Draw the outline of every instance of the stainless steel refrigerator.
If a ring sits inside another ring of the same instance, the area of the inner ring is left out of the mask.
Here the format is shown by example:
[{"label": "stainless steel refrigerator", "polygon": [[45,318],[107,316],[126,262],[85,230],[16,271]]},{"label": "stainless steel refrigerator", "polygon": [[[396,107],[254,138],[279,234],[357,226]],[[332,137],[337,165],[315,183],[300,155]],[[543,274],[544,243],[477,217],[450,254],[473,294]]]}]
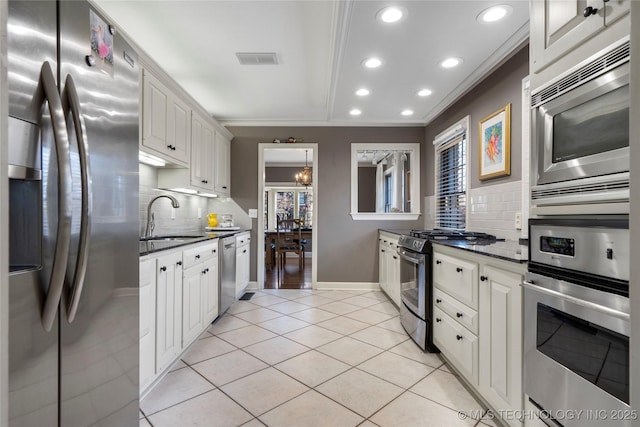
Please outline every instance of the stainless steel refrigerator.
[{"label": "stainless steel refrigerator", "polygon": [[138,174],[139,100],[137,56],[113,25],[85,1],[8,1],[9,170],[10,264],[9,288],[9,425],[14,426],[138,426],[138,338],[139,334],[138,261]]}]

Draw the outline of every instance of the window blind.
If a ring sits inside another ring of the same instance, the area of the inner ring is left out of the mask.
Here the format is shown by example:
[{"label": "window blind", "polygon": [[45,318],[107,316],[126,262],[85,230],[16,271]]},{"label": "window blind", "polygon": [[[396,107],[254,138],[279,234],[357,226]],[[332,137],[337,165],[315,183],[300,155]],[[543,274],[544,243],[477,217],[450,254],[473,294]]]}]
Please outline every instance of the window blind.
[{"label": "window blind", "polygon": [[466,226],[466,203],[467,161],[465,135],[461,135],[448,142],[444,143],[437,148],[436,154],[437,158],[436,185],[436,214],[435,219],[436,227],[445,229],[464,230]]}]

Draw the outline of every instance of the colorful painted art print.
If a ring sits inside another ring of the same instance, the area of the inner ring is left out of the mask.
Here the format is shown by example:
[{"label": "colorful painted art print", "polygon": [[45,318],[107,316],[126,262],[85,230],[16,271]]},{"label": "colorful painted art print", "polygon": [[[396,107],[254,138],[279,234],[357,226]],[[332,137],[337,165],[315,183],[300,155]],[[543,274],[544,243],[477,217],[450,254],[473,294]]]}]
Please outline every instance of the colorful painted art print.
[{"label": "colorful painted art print", "polygon": [[485,118],[479,122],[479,180],[487,179],[511,174],[510,173],[510,109],[511,105],[509,104],[503,108]]},{"label": "colorful painted art print", "polygon": [[113,54],[113,35],[111,31],[111,27],[101,18],[94,11],[90,10],[90,19],[91,49],[95,64],[96,67],[108,75],[113,76],[113,65],[114,61]]}]

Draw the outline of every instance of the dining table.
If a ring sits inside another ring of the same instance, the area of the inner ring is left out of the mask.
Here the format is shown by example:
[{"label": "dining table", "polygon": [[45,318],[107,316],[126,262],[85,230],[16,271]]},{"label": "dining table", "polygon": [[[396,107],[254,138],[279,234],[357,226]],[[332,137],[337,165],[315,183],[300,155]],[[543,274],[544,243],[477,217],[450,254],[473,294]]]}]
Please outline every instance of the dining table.
[{"label": "dining table", "polygon": [[[269,230],[265,230],[265,265],[268,271],[275,265],[275,245],[277,237],[277,230],[267,229]],[[312,228],[301,228],[301,236],[302,240],[311,241],[312,235]]]}]

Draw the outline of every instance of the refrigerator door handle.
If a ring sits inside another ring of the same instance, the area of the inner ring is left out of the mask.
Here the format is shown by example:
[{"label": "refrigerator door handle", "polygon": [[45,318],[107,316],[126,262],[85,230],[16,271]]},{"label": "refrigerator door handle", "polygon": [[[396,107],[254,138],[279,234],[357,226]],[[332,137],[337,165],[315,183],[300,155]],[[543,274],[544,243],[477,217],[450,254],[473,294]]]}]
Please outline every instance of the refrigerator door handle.
[{"label": "refrigerator door handle", "polygon": [[72,188],[72,183],[68,137],[65,118],[55,78],[49,62],[43,62],[40,74],[40,82],[41,89],[37,95],[41,105],[48,100],[52,126],[57,160],[58,178],[58,220],[55,250],[47,294],[42,313],[42,325],[46,331],[50,331],[53,325],[63,289],[70,245],[72,209],[71,210]]},{"label": "refrigerator door handle", "polygon": [[74,321],[77,311],[84,284],[87,266],[91,216],[92,212],[92,188],[87,137],[86,129],[83,118],[80,112],[80,104],[75,84],[71,75],[67,75],[62,96],[62,104],[65,115],[70,111],[73,121],[77,141],[80,165],[81,185],[81,213],[78,252],[69,301],[67,307],[67,319],[69,323]]}]

